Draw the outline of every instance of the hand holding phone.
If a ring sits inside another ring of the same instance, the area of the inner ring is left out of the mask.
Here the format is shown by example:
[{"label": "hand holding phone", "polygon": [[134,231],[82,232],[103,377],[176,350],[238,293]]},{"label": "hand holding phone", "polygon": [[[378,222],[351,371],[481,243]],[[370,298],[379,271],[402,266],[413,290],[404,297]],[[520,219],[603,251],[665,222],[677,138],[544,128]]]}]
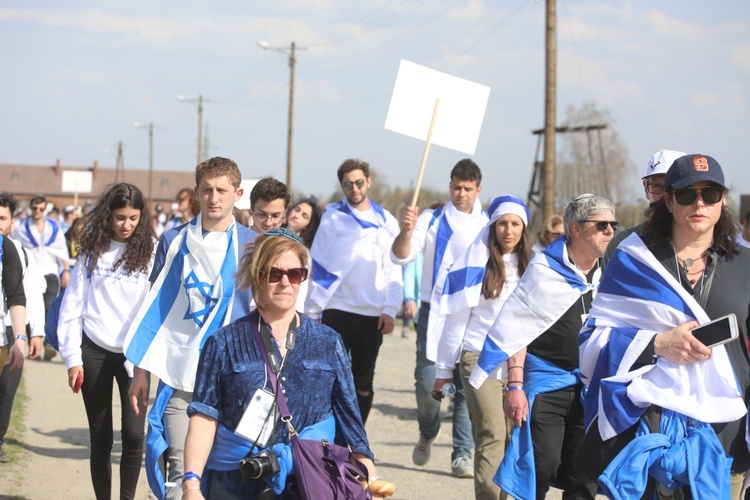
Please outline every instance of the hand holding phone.
[{"label": "hand holding phone", "polygon": [[731,313],[691,330],[692,335],[698,340],[706,346],[710,348],[729,342],[737,338],[739,334],[738,324],[735,314]]},{"label": "hand holding phone", "polygon": [[84,373],[80,372],[75,382],[73,389],[74,393],[78,394],[80,390],[83,382],[83,374]]}]

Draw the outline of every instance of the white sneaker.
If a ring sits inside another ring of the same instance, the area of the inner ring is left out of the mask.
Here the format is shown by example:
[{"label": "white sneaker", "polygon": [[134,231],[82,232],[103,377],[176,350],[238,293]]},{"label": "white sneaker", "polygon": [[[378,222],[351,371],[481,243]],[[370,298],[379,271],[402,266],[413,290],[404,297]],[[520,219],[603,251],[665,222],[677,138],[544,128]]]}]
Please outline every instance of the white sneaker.
[{"label": "white sneaker", "polygon": [[452,462],[451,467],[451,474],[456,477],[461,478],[473,478],[474,476],[473,464],[471,459],[467,456],[459,456]]},{"label": "white sneaker", "polygon": [[421,466],[425,465],[429,462],[431,455],[431,448],[433,443],[437,436],[429,439],[420,434],[419,440],[413,451],[412,459],[414,464]]},{"label": "white sneaker", "polygon": [[409,328],[407,327],[403,327],[401,334],[401,337],[404,338],[408,338],[409,336]]}]

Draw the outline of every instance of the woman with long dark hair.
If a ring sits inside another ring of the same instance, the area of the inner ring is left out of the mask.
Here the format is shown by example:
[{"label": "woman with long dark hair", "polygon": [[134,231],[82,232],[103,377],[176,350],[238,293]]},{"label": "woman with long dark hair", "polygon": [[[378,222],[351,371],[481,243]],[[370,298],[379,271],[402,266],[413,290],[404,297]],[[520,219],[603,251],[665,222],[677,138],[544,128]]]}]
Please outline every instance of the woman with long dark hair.
[{"label": "woman with long dark hair", "polygon": [[58,328],[61,355],[68,369],[68,384],[74,392],[81,390],[88,419],[91,443],[90,469],[95,495],[98,500],[111,498],[111,452],[113,441],[112,400],[113,381],[117,382],[122,412],[122,456],[120,462],[120,499],[134,498],[142,461],[144,417],[136,415],[129,402],[128,389],[132,375],[132,365],[127,368],[123,348],[123,341],[131,323],[149,288],[148,277],[152,267],[155,242],[148,209],[140,190],[131,184],[121,183],[110,187],[101,196],[96,207],[86,216],[79,244],[79,256],[61,305]]},{"label": "woman with long dark hair", "polygon": [[311,248],[314,238],[319,226],[322,215],[322,211],[316,200],[312,197],[301,200],[289,208],[287,212],[286,222],[284,226],[299,236],[303,243],[308,249]]},{"label": "woman with long dark hair", "polygon": [[[529,216],[527,208],[521,199],[510,195],[495,197],[489,207],[490,221],[461,257],[453,265],[447,276],[440,302],[440,312],[447,315],[438,349],[434,390],[439,392],[445,383],[453,382],[453,372],[457,363],[465,392],[475,447],[474,470],[476,499],[497,498],[501,495],[499,487],[493,483],[493,477],[503,457],[509,435],[503,411],[503,390],[509,377],[522,378],[522,373],[509,373],[505,365],[498,372],[498,379],[489,380],[478,390],[467,383],[482,349],[487,332],[494,322],[507,298],[515,288],[529,263],[531,250],[527,228]],[[468,270],[479,270],[476,276]]]},{"label": "woman with long dark hair", "polygon": [[[609,497],[650,495],[657,486],[661,497],[740,498],[743,477],[750,468],[750,456],[746,442],[746,415],[750,381],[747,342],[750,323],[750,252],[736,244],[736,228],[724,200],[728,192],[720,165],[710,156],[692,154],[675,159],[665,176],[663,198],[649,207],[641,235],[634,233],[620,243],[610,260],[601,281],[587,321],[579,336],[581,377],[589,387],[584,408],[588,433],[577,454],[580,471],[599,483]],[[730,314],[735,315],[740,338],[722,345],[704,345],[691,331],[701,325]]]}]

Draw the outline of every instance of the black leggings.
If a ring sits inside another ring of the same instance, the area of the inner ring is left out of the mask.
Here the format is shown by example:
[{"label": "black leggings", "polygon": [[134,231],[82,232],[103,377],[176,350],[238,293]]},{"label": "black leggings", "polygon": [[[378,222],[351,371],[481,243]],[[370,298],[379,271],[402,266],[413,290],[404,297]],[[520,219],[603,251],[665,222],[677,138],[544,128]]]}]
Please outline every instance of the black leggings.
[{"label": "black leggings", "polygon": [[111,452],[113,444],[112,400],[113,394],[113,379],[117,381],[122,411],[122,454],[120,462],[120,499],[134,499],[141,467],[144,438],[144,430],[145,416],[139,417],[134,413],[128,398],[128,389],[131,380],[124,366],[125,358],[124,354],[111,352],[96,345],[84,333],[82,341],[82,355],[84,371],[84,380],[81,388],[89,425],[91,447],[90,460],[90,472],[95,493],[97,500],[111,499]]}]

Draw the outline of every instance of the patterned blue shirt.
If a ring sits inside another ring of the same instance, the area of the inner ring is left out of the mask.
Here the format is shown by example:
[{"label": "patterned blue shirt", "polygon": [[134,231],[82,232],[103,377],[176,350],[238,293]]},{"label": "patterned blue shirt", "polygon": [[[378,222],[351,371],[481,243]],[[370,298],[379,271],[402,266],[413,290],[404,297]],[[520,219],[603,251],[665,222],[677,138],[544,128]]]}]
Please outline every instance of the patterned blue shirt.
[{"label": "patterned blue shirt", "polygon": [[[295,347],[287,353],[280,381],[285,391],[294,427],[299,432],[306,427],[333,415],[336,423],[336,442],[373,459],[358,407],[350,363],[339,335],[332,329],[300,314],[301,323],[297,329]],[[202,351],[198,367],[192,403],[188,407],[188,415],[200,413],[217,420],[231,431],[235,430],[255,391],[262,386],[271,391],[271,384],[265,374],[265,366],[251,329],[251,320],[258,321],[257,311],[220,329],[207,339]],[[285,424],[278,422],[274,432],[274,443],[289,442]]]}]

